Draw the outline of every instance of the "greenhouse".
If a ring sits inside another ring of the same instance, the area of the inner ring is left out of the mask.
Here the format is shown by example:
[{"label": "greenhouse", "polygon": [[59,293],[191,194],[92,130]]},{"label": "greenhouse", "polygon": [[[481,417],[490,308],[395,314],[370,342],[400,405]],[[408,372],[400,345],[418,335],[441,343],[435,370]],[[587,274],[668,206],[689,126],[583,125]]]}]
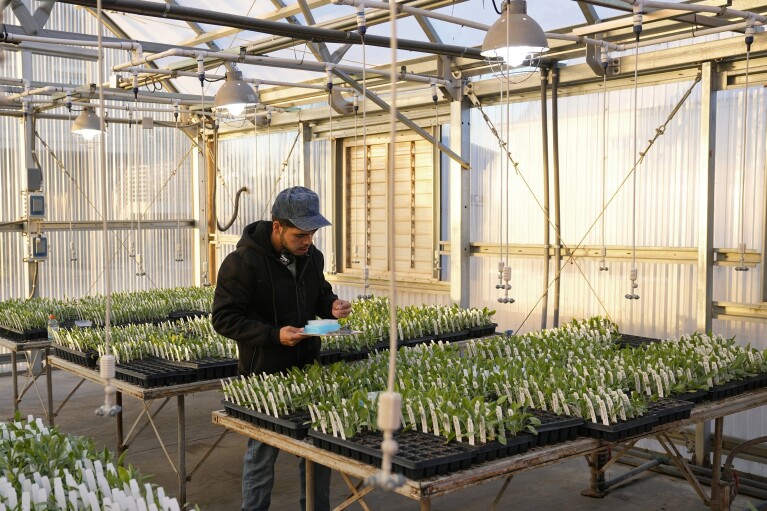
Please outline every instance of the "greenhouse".
[{"label": "greenhouse", "polygon": [[767,235],[767,0],[297,0],[194,2],[183,0],[0,0],[0,490],[0,511],[85,510],[502,510],[767,510],[767,278],[763,257]]}]

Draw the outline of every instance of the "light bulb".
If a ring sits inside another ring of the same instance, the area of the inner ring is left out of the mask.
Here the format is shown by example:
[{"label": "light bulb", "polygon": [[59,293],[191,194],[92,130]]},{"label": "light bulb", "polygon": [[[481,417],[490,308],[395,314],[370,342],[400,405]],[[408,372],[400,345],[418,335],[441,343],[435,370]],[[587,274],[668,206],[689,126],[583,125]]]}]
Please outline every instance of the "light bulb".
[{"label": "light bulb", "polygon": [[101,132],[99,130],[83,129],[76,132],[76,133],[82,136],[84,140],[89,141],[93,140],[99,136]]},{"label": "light bulb", "polygon": [[246,107],[246,103],[235,103],[237,104],[232,104],[226,105],[226,107],[231,115],[234,116],[238,116],[242,114]]},{"label": "light bulb", "polygon": [[508,49],[506,56],[507,64],[512,67],[517,67],[524,63],[525,60],[527,59],[530,52],[528,47],[514,47]]}]

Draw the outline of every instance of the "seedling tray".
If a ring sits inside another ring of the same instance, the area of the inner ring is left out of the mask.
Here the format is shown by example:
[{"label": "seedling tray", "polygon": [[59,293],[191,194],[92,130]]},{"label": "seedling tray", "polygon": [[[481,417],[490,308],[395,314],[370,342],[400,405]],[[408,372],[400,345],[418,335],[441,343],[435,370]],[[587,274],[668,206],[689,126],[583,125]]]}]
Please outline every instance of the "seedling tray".
[{"label": "seedling tray", "polygon": [[660,339],[646,337],[627,334],[621,334],[619,338],[614,341],[614,342],[622,347],[639,348],[643,348],[647,345],[651,343],[660,342]]},{"label": "seedling tray", "polygon": [[473,327],[469,328],[469,338],[476,338],[488,336],[495,334],[497,325],[496,323],[490,323],[489,325],[485,325]]},{"label": "seedling tray", "polygon": [[53,344],[54,352],[55,356],[82,366],[90,368],[96,368],[99,355],[97,351],[93,350],[81,351],[73,349],[57,344]]},{"label": "seedling tray", "polygon": [[[454,442],[447,443],[445,438],[414,431],[405,431],[394,436],[399,446],[399,452],[392,458],[392,472],[403,474],[408,479],[417,480],[469,468],[474,455],[470,446]],[[380,433],[368,433],[346,440],[311,429],[309,435],[317,446],[330,451],[377,467],[381,467],[382,455],[380,448],[382,437]]]},{"label": "seedling tray", "polygon": [[767,386],[767,373],[761,373],[750,377],[746,379],[748,383],[746,390],[754,390],[762,388]]},{"label": "seedling tray", "polygon": [[696,391],[691,391],[680,394],[677,394],[672,397],[675,399],[681,401],[691,402],[695,404],[703,402],[707,398],[708,394],[708,390],[694,390]]},{"label": "seedling tray", "polygon": [[650,432],[658,422],[657,416],[648,414],[640,417],[625,421],[619,420],[616,424],[612,424],[607,426],[601,423],[595,423],[590,421],[586,421],[578,430],[581,435],[611,442],[620,441],[635,436]]},{"label": "seedling tray", "polygon": [[667,399],[660,399],[656,401],[648,403],[648,414],[653,414],[657,416],[660,425],[689,418],[695,403],[684,401],[680,401],[676,399]]},{"label": "seedling tray", "polygon": [[35,340],[47,339],[47,328],[31,329],[20,330],[4,325],[0,327],[0,335],[9,340],[16,342],[21,342]]},{"label": "seedling tray", "polygon": [[192,369],[179,367],[161,359],[153,358],[133,361],[125,364],[118,364],[115,369],[117,379],[145,388],[150,388],[182,384],[194,382],[196,372]]},{"label": "seedling tray", "polygon": [[460,331],[444,333],[437,336],[438,339],[448,343],[458,342],[469,338],[469,330],[460,330]]},{"label": "seedling tray", "polygon": [[188,361],[169,361],[169,364],[180,367],[194,370],[196,381],[202,381],[213,380],[235,376],[238,374],[238,360],[229,358],[206,357],[204,358]]},{"label": "seedling tray", "polygon": [[426,336],[414,338],[399,342],[401,346],[409,347],[413,347],[422,344],[426,344],[438,339],[440,337],[435,335]]},{"label": "seedling tray", "polygon": [[343,360],[342,354],[341,350],[333,349],[331,350],[324,350],[319,353],[318,358],[318,362],[322,365],[329,365]]},{"label": "seedling tray", "polygon": [[476,464],[524,453],[531,447],[535,445],[536,440],[534,435],[526,433],[519,433],[513,437],[507,438],[505,445],[498,441],[489,442],[484,444],[472,446],[468,445],[464,442],[463,445],[473,449],[473,454],[472,463]]},{"label": "seedling tray", "polygon": [[577,437],[579,428],[584,422],[582,418],[578,417],[557,414],[552,411],[536,409],[530,411],[534,417],[540,420],[541,424],[535,427],[537,434],[534,438],[534,446],[544,446],[563,442],[573,440]]},{"label": "seedling tray", "polygon": [[227,414],[255,425],[298,440],[304,439],[307,435],[309,428],[310,416],[308,412],[301,410],[285,416],[279,417],[275,417],[222,399],[222,403]]},{"label": "seedling tray", "polygon": [[167,319],[173,321],[183,319],[190,319],[200,317],[206,317],[211,313],[197,310],[180,310],[178,311],[174,311],[168,314]]},{"label": "seedling tray", "polygon": [[739,394],[749,389],[749,379],[741,379],[713,386],[708,391],[707,399],[714,401],[725,399]]}]

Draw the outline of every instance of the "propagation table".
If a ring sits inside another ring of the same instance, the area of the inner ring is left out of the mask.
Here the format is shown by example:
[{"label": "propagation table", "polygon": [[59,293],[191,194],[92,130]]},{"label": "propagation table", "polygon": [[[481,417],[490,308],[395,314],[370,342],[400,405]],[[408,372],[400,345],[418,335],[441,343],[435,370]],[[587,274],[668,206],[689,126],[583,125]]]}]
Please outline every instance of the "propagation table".
[{"label": "propagation table", "polygon": [[[13,407],[14,415],[19,409],[19,403],[28,390],[33,387],[37,390],[37,379],[45,373],[46,380],[47,404],[42,403],[42,397],[37,394],[46,412],[49,426],[54,426],[51,367],[48,363],[52,342],[47,339],[23,341],[15,341],[0,337],[0,345],[11,352],[11,369],[13,392]],[[19,391],[17,363],[19,351],[27,358],[26,381],[23,388]],[[42,368],[40,372],[35,373],[36,357],[41,354],[45,358],[40,361]],[[42,365],[43,360],[47,363]]]},{"label": "propagation table", "polygon": [[[122,407],[122,398],[123,394],[141,401],[144,408],[132,425],[126,437],[124,433],[122,411],[115,416],[117,432],[117,452],[121,453],[128,448],[127,440],[133,435],[138,436],[147,425],[151,426],[170,465],[178,477],[178,499],[181,504],[186,502],[187,482],[215,448],[227,432],[222,433],[191,472],[187,472],[186,457],[186,426],[185,395],[217,389],[221,386],[220,380],[212,380],[160,387],[144,388],[113,378],[112,385],[117,391],[117,404]],[[177,465],[173,462],[154,422],[154,417],[173,396],[177,401],[177,436],[178,442]],[[55,356],[50,356],[48,360],[50,366],[56,367],[82,378],[81,383],[86,380],[103,385],[106,383],[97,370],[82,366]],[[164,399],[163,403],[153,413],[151,407],[155,400]],[[61,408],[81,384],[78,384],[62,404]],[[142,418],[146,419],[143,425],[136,431]]]},{"label": "propagation table", "polygon": [[[539,468],[577,456],[591,454],[595,459],[597,453],[618,444],[632,444],[641,439],[655,437],[707,506],[714,510],[729,509],[729,494],[720,487],[723,417],[767,404],[767,388],[762,388],[719,401],[709,402],[696,405],[689,418],[655,427],[652,432],[614,444],[590,438],[580,438],[568,442],[532,449],[526,453],[476,465],[468,469],[445,475],[417,481],[406,479],[404,485],[394,491],[406,497],[419,501],[422,511],[430,511],[432,498],[458,491],[468,487],[503,478],[507,480],[497,498],[497,502],[514,474]],[[329,451],[319,448],[304,440],[297,440],[232,417],[220,410],[212,413],[212,422],[230,430],[279,448],[289,453],[306,458],[307,494],[311,494],[313,483],[313,463],[319,463],[341,473],[352,494],[348,499],[335,508],[341,510],[362,499],[374,489],[369,487],[361,489],[351,481],[350,477],[364,479],[376,472],[377,468]],[[713,447],[713,473],[710,497],[704,490],[693,474],[687,462],[667,436],[670,431],[708,420],[716,420]],[[598,493],[596,472],[605,469],[592,463],[592,491]],[[307,511],[313,511],[313,501],[307,498]]]}]

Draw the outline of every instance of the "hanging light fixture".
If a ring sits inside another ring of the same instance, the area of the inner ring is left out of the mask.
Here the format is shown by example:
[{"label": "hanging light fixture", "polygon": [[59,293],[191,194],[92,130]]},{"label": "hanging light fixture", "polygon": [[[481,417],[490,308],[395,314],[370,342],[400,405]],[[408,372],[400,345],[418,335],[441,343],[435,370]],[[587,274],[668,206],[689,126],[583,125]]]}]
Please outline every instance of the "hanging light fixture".
[{"label": "hanging light fixture", "polygon": [[503,0],[501,17],[493,24],[487,32],[482,47],[481,54],[487,58],[497,57],[502,59],[510,66],[515,67],[519,66],[527,59],[535,58],[549,49],[546,35],[538,23],[527,14],[526,0]]},{"label": "hanging light fixture", "polygon": [[81,136],[87,141],[91,141],[102,134],[101,127],[101,121],[99,117],[91,106],[86,106],[80,113],[71,126],[72,133]]},{"label": "hanging light fixture", "polygon": [[241,71],[227,71],[225,84],[220,88],[215,97],[214,108],[218,110],[222,110],[226,109],[231,115],[236,116],[240,115],[245,109],[247,105],[257,104],[258,100],[257,95],[252,87],[244,81]]}]

